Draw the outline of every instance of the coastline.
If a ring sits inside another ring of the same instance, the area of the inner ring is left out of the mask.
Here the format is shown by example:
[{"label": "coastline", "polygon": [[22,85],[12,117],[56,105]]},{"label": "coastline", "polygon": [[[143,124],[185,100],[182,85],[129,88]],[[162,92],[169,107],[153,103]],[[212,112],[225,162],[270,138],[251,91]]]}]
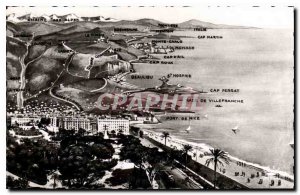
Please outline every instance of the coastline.
[{"label": "coastline", "polygon": [[[267,177],[268,181],[277,179],[275,181],[282,180],[287,186],[284,185],[280,186],[275,186],[281,188],[290,189],[294,188],[294,176],[286,172],[272,169],[266,166],[261,165],[256,163],[249,162],[234,156],[228,154],[229,159],[230,158],[231,162],[229,166],[239,164],[237,163],[241,163],[244,165],[240,168],[247,171],[250,176],[250,172],[253,173],[259,172],[261,177]],[[205,153],[209,153],[211,151],[208,149],[213,149],[213,147],[206,143],[197,143],[188,141],[174,136],[170,136],[167,140],[167,147],[174,148],[174,147],[179,150],[183,145],[187,144],[193,146],[193,151],[188,153],[192,156],[192,159],[201,164],[204,165],[206,161],[198,159],[199,153],[205,156]],[[164,144],[164,140],[161,136],[161,132],[155,132],[155,128],[144,124],[137,124],[133,126],[139,127],[142,131],[152,139],[160,143]],[[237,181],[240,178],[237,178],[230,176],[230,178]],[[226,173],[225,176],[229,177]],[[266,175],[262,175],[263,172]],[[262,188],[265,184],[261,186]],[[211,168],[213,167],[208,167]]]}]

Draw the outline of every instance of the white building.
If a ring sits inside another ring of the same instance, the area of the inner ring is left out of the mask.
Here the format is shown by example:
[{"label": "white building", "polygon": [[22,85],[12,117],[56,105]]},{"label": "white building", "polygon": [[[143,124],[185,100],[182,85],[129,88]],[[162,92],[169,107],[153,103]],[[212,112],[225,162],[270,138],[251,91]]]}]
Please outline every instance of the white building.
[{"label": "white building", "polygon": [[62,15],[64,16],[60,16],[58,17],[62,19],[62,21],[67,22],[84,21],[82,19],[75,14],[71,13],[72,14]]},{"label": "white building", "polygon": [[40,122],[41,118],[39,117],[23,117],[19,116],[17,117],[11,117],[11,124],[12,126],[18,124],[20,126],[25,126],[29,123],[36,123]]},{"label": "white building", "polygon": [[59,121],[59,119],[58,118],[54,116],[55,117],[50,117],[50,125],[54,127],[58,127]]},{"label": "white building", "polygon": [[59,120],[60,119],[55,116],[51,117],[50,118],[50,124],[46,127],[48,131],[57,132],[59,131],[59,123],[60,125]]},{"label": "white building", "polygon": [[129,134],[129,120],[125,119],[107,118],[103,119],[99,118],[97,120],[98,128],[98,132],[100,132],[104,133],[105,130],[109,132],[113,131],[113,129],[116,133],[122,130],[123,134]]},{"label": "white building", "polygon": [[69,130],[73,129],[77,131],[78,130],[81,128],[87,131],[90,131],[91,129],[91,123],[90,119],[86,118],[82,118],[68,117],[63,117],[61,122],[60,123],[60,127],[65,128],[63,129]]},{"label": "white building", "polygon": [[155,116],[153,114],[149,113],[142,113],[144,114],[140,114],[138,115],[136,114],[132,116],[132,124],[140,124],[144,123],[149,124],[155,124],[159,123],[159,122]]},{"label": "white building", "polygon": [[51,15],[50,16],[51,21],[56,22],[60,22],[63,20],[57,16],[58,15],[53,14]]},{"label": "white building", "polygon": [[30,14],[32,13],[28,14],[18,17],[19,20],[22,21],[27,21],[42,22],[46,22],[50,20],[50,17],[46,15],[45,14],[41,16],[34,14]]}]

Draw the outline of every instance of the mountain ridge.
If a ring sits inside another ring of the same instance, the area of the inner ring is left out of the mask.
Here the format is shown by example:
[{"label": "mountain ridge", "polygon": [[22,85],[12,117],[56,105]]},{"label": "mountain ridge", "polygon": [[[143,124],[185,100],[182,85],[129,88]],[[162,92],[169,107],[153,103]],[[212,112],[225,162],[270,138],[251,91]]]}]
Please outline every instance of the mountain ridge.
[{"label": "mountain ridge", "polygon": [[[73,13],[62,15],[58,15],[54,14],[48,15],[44,14],[40,16],[33,14],[29,13],[18,17],[13,13],[6,16],[7,21],[16,23],[28,21],[33,18],[33,19],[37,18],[41,18],[45,19],[47,23],[56,22],[58,20],[66,23],[69,22],[90,22],[103,24],[105,23],[110,24],[135,25],[141,25],[149,27],[160,27],[159,24],[169,24],[161,21],[149,18],[143,18],[135,20],[118,20],[114,18],[101,16],[81,17]],[[230,29],[239,28],[243,29],[248,28],[257,28],[253,27],[234,25],[222,24],[217,24],[209,22],[205,22],[197,19],[191,19],[184,22],[177,23],[173,23],[179,26],[177,28],[181,29],[202,28],[219,29],[226,28]]]}]

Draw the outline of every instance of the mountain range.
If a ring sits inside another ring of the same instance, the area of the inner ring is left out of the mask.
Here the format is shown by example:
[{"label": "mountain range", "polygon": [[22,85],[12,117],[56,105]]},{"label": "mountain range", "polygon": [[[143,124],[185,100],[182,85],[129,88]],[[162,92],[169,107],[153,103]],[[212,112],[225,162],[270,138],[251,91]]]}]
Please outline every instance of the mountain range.
[{"label": "mountain range", "polygon": [[54,14],[48,15],[45,14],[41,15],[36,15],[31,13],[21,16],[17,17],[15,13],[13,13],[6,16],[7,21],[15,22],[19,22],[34,21],[36,18],[38,22],[40,19],[44,19],[44,21],[49,22],[64,22],[81,21],[85,21],[100,22],[98,21],[105,22],[114,22],[119,21],[113,18],[100,16],[90,17],[80,17],[73,13],[68,14],[64,15],[58,15]]},{"label": "mountain range", "polygon": [[[140,25],[150,27],[160,27],[159,24],[167,24],[156,20],[147,18],[136,20],[118,20],[114,18],[106,17],[102,16],[86,17],[80,17],[73,13],[59,16],[55,14],[47,15],[46,14],[38,16],[30,13],[22,16],[17,16],[13,13],[6,16],[6,20],[15,23],[25,22],[30,21],[50,22],[62,22],[66,23],[77,22],[84,22],[101,23],[106,26],[127,25]],[[239,26],[220,24],[216,24],[193,19],[187,21],[177,24],[180,29],[204,28],[216,29],[227,28],[254,28],[252,27]]]}]

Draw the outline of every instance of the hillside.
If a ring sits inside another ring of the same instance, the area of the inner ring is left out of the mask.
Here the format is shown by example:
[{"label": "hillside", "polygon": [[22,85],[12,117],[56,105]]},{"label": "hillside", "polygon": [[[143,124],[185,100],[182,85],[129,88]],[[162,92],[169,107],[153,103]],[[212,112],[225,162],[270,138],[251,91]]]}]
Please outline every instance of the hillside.
[{"label": "hillside", "polygon": [[51,86],[53,82],[57,79],[59,74],[60,74],[64,67],[63,66],[64,60],[55,59],[53,58],[43,57],[31,64],[27,67],[25,76],[28,81],[26,84],[26,89],[29,89],[31,95],[36,93],[41,90],[42,90]]},{"label": "hillside", "polygon": [[[25,98],[38,93],[40,94],[48,90],[53,87],[62,85],[69,86],[58,91],[61,96],[68,95],[87,107],[84,102],[86,97],[94,96],[96,94],[84,94],[84,85],[92,86],[101,83],[103,78],[108,78],[115,75],[134,71],[134,67],[130,62],[148,54],[150,50],[158,46],[150,44],[152,40],[165,39],[173,39],[180,40],[182,37],[166,33],[157,33],[150,30],[163,29],[159,24],[165,24],[157,20],[146,18],[132,21],[126,20],[116,21],[102,17],[88,18],[80,19],[79,16],[72,14],[62,16],[53,15],[47,16],[40,16],[49,19],[62,18],[68,20],[68,22],[44,22],[38,21],[6,22],[7,36],[7,77],[19,77],[21,70],[21,65],[18,59],[24,54],[26,49],[25,44],[31,39],[27,38],[22,39],[14,37],[12,35],[23,33],[27,34],[34,33],[34,39],[32,43],[28,48],[28,54],[25,59],[25,63],[32,61],[27,67],[25,72],[26,84],[25,89],[30,91],[24,94]],[[238,28],[248,28],[246,27],[234,26],[210,23],[197,20],[191,20],[177,24],[179,30],[198,28],[220,29],[225,28],[231,29]],[[111,81],[103,91],[117,88],[127,90],[118,84]],[[114,28],[136,28],[138,31],[128,32],[115,32]],[[18,87],[18,82],[8,83],[9,88]],[[7,95],[12,101],[16,100],[15,94],[11,93]],[[27,15],[18,20],[26,20],[34,15]],[[16,18],[15,14],[8,17],[12,20]],[[75,87],[70,85],[80,80]],[[76,97],[76,93],[81,93],[80,98]],[[80,20],[74,23],[74,19]],[[90,64],[92,58],[94,63]]]},{"label": "hillside", "polygon": [[22,29],[28,33],[35,33],[35,35],[43,35],[59,31],[67,27],[63,26],[59,26],[51,23],[43,22],[24,22],[16,24],[22,28]]},{"label": "hillside", "polygon": [[[50,35],[60,36],[75,33],[86,32],[94,29],[98,29],[102,32],[111,32],[106,34],[108,37],[115,27],[122,28],[137,28],[139,32],[133,32],[130,34],[142,33],[150,29],[162,28],[158,25],[166,23],[153,19],[145,18],[144,19],[134,20],[122,20],[114,22],[110,21],[105,21],[101,20],[92,22],[93,21],[82,21],[66,23],[50,22],[23,22],[17,23],[7,22],[7,29],[12,33],[21,30],[25,31],[29,33],[33,32],[37,35],[43,35],[52,36]],[[236,26],[232,25],[216,24],[193,19],[192,19],[178,24],[178,29],[205,28],[214,29],[238,29],[251,28],[253,27]]]},{"label": "hillside", "polygon": [[74,25],[65,29],[61,29],[63,30],[56,32],[59,34],[68,34],[72,33],[77,32],[87,31],[91,29],[90,28],[78,25]]},{"label": "hillside", "polygon": [[12,31],[10,32],[16,33],[22,31],[21,27],[18,25],[12,22],[7,21],[6,24],[6,29]]},{"label": "hillside", "polygon": [[184,29],[199,28],[217,29],[232,29],[245,28],[249,28],[251,27],[235,26],[231,25],[215,24],[207,22],[203,22],[203,21],[193,19],[185,22],[179,23],[178,26],[179,28]]}]

